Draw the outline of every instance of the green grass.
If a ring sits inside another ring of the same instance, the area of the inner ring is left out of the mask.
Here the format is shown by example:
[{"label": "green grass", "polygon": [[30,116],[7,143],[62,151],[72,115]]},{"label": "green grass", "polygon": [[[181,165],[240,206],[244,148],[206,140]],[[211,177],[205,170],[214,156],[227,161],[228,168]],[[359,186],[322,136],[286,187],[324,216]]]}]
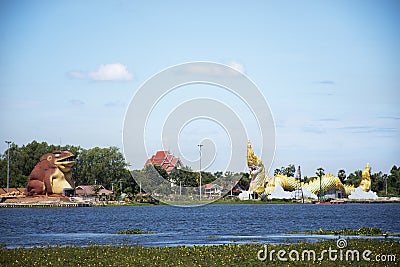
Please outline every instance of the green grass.
[{"label": "green grass", "polygon": [[316,265],[327,266],[392,266],[399,261],[400,253],[400,243],[388,240],[383,241],[363,239],[348,240],[347,246],[343,251],[348,249],[360,251],[360,258],[364,250],[369,250],[373,253],[368,257],[373,260],[378,255],[396,255],[397,262],[379,263],[375,261],[368,262],[364,261],[354,262],[344,260],[330,261],[326,253],[323,261],[289,261],[285,262],[278,260],[276,253],[280,250],[286,251],[286,258],[291,250],[298,250],[301,254],[303,250],[314,250],[319,258],[323,250],[337,249],[336,240],[324,241],[310,244],[305,243],[274,245],[268,245],[268,254],[273,250],[276,250],[272,261],[268,259],[263,262],[256,257],[260,250],[265,251],[265,246],[258,244],[236,245],[230,244],[215,246],[204,246],[156,247],[148,248],[137,246],[112,246],[64,247],[58,246],[26,249],[22,248],[10,249],[0,248],[0,266],[116,266],[216,266],[220,267],[225,266],[312,266]]},{"label": "green grass", "polygon": [[314,231],[294,232],[288,232],[288,234],[305,234],[330,235],[349,235],[370,236],[400,236],[399,234],[396,234],[384,232],[381,229],[377,228],[370,228],[362,227],[358,229],[350,229],[330,230],[325,230],[321,229]]}]

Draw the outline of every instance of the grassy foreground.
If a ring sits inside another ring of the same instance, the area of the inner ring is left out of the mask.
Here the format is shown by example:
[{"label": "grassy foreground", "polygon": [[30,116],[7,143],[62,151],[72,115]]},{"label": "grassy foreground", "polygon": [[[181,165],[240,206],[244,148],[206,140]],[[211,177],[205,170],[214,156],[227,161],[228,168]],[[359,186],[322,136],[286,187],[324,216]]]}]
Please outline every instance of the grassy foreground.
[{"label": "grassy foreground", "polygon": [[[217,246],[169,247],[157,247],[147,248],[136,246],[95,246],[81,247],[67,246],[45,247],[28,249],[22,248],[12,249],[0,248],[0,266],[312,266],[316,265],[329,266],[393,266],[399,264],[400,252],[400,243],[393,241],[363,240],[355,240],[348,240],[347,247],[343,248],[343,255],[349,250],[360,250],[360,261],[352,261],[340,260],[337,244],[335,240],[317,242],[312,244],[306,243],[275,245],[268,245],[268,255],[272,250],[276,250],[272,262],[268,257],[266,261],[260,261],[257,256],[261,249],[265,255],[265,246],[258,244],[237,245],[229,244]],[[303,250],[314,250],[319,258],[323,250],[328,250],[330,247],[338,251],[336,254],[339,260],[331,261],[327,253],[322,261],[301,260],[301,254]],[[285,262],[278,260],[276,253],[280,250],[286,250],[286,259],[291,250],[297,250],[300,254],[300,261],[289,260]],[[361,256],[364,250],[373,251],[369,256],[371,261],[364,261]],[[386,255],[385,262],[376,262],[376,255]],[[389,259],[388,255],[395,255]]]}]

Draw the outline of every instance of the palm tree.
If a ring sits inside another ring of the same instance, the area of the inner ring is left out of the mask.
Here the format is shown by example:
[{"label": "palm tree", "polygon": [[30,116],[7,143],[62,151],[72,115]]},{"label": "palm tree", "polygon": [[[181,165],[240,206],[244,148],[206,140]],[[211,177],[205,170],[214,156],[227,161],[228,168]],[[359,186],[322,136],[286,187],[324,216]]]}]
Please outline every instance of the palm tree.
[{"label": "palm tree", "polygon": [[346,177],[346,175],[345,170],[341,169],[338,171],[338,177],[342,183],[343,184],[344,184]]},{"label": "palm tree", "polygon": [[320,168],[317,169],[316,175],[319,177],[320,181],[320,187],[319,196],[321,202],[322,199],[323,192],[322,187],[322,177],[324,174],[324,169],[320,167]]}]

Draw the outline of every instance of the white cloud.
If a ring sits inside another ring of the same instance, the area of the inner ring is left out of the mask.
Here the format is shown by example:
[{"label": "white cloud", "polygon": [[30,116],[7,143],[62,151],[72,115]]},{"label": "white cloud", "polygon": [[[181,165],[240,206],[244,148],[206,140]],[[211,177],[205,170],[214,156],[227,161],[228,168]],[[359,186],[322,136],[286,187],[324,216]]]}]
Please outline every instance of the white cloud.
[{"label": "white cloud", "polygon": [[119,63],[115,63],[113,64],[109,64],[101,65],[97,71],[89,73],[88,76],[90,79],[97,80],[130,80],[134,77],[133,76],[132,74],[128,72],[127,67]]},{"label": "white cloud", "polygon": [[78,79],[85,79],[101,81],[124,81],[133,79],[133,74],[129,72],[126,66],[120,63],[113,63],[111,64],[104,64],[100,65],[97,71],[91,72],[73,71],[69,73],[71,77]]}]

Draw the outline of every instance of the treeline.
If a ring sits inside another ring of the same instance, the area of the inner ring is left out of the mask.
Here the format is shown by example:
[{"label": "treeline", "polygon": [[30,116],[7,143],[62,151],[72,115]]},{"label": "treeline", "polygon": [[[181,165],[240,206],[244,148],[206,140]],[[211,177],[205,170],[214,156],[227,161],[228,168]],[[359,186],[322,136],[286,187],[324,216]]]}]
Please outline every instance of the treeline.
[{"label": "treeline", "polygon": [[[129,171],[123,155],[117,147],[100,148],[98,147],[87,149],[77,146],[67,145],[65,146],[53,145],[42,142],[33,141],[21,147],[13,143],[10,146],[10,187],[25,187],[29,176],[34,167],[39,161],[42,155],[59,150],[67,150],[72,152],[76,158],[76,164],[72,169],[74,179],[77,185],[85,185],[100,184],[109,189],[113,187],[117,194],[122,192],[136,194],[139,190],[139,186],[131,175]],[[391,169],[389,174],[385,174],[380,171],[375,173],[371,173],[371,189],[379,194],[379,196],[400,196],[400,167],[394,165]],[[185,187],[198,187],[199,183],[199,172],[193,171],[188,167],[184,167],[169,174],[157,164],[155,168],[162,177],[175,184]],[[238,177],[240,187],[246,190],[249,188],[250,179],[248,173],[242,173],[238,174],[217,172],[212,173],[208,172],[202,172],[202,185],[213,182],[218,178],[223,177],[228,178],[234,176]],[[339,170],[337,175],[344,184],[353,185],[356,187],[360,184],[362,177],[362,170],[357,170],[347,175],[344,170]],[[7,155],[8,149],[0,156],[0,187],[7,187]],[[279,174],[283,174],[294,178],[296,170],[294,164],[274,170],[274,175]],[[138,177],[142,177],[146,176],[149,170],[132,170],[133,176]],[[310,177],[304,176],[302,181],[306,182],[317,177]],[[170,191],[167,187],[164,192]]]},{"label": "treeline", "polygon": [[[400,196],[400,165],[398,168],[395,164],[390,170],[389,174],[382,173],[382,171],[371,173],[371,190],[375,192],[380,196]],[[356,187],[358,187],[362,179],[362,170],[357,170],[347,176],[346,171],[342,169],[338,171],[337,176],[343,184],[349,185],[353,185]],[[286,167],[282,167],[279,169],[275,169],[274,175],[279,174],[287,175],[289,177],[295,177],[295,170],[296,172],[295,165],[291,164]],[[304,176],[302,179],[303,182],[307,182],[313,179],[317,178],[317,176],[310,177]]]},{"label": "treeline", "polygon": [[[67,145],[65,146],[53,145],[43,142],[32,141],[32,142],[21,147],[13,143],[10,146],[10,187],[25,187],[27,182],[28,177],[42,155],[59,150],[68,150],[74,154],[76,163],[72,169],[74,181],[76,185],[87,185],[100,184],[109,189],[114,188],[117,195],[123,192],[129,194],[135,194],[139,192],[140,187],[132,176],[129,171],[123,155],[117,147],[100,148],[98,147],[87,149],[77,146]],[[199,184],[199,173],[192,170],[188,167],[176,170],[170,174],[156,164],[155,168],[162,177],[174,183],[183,187],[197,187]],[[0,164],[0,187],[7,187],[7,155],[8,149],[1,155]],[[209,183],[222,176],[232,176],[232,173],[228,173],[216,172],[213,174],[209,172],[202,172],[202,185]],[[249,175],[245,173],[241,173],[239,185],[246,190],[249,186]],[[144,176],[148,175],[149,169],[131,171],[134,177],[145,180]],[[174,193],[167,187],[164,191]]]},{"label": "treeline", "polygon": [[[154,169],[162,177],[171,183],[163,186],[158,185],[156,191],[161,192],[166,195],[171,194],[179,194],[179,190],[183,190],[182,194],[198,194],[197,188],[200,184],[200,173],[197,171],[193,171],[190,167],[186,166],[175,170],[169,174],[164,169],[157,165],[149,165],[143,170],[136,170],[131,173],[139,180],[145,181],[146,176],[150,181],[154,175]],[[217,184],[225,189],[230,188],[237,183],[243,190],[248,190],[250,183],[249,173],[234,173],[228,171],[224,173],[220,171],[214,173],[202,171],[201,174],[201,185],[212,183]],[[172,182],[175,186],[171,186]]]}]

